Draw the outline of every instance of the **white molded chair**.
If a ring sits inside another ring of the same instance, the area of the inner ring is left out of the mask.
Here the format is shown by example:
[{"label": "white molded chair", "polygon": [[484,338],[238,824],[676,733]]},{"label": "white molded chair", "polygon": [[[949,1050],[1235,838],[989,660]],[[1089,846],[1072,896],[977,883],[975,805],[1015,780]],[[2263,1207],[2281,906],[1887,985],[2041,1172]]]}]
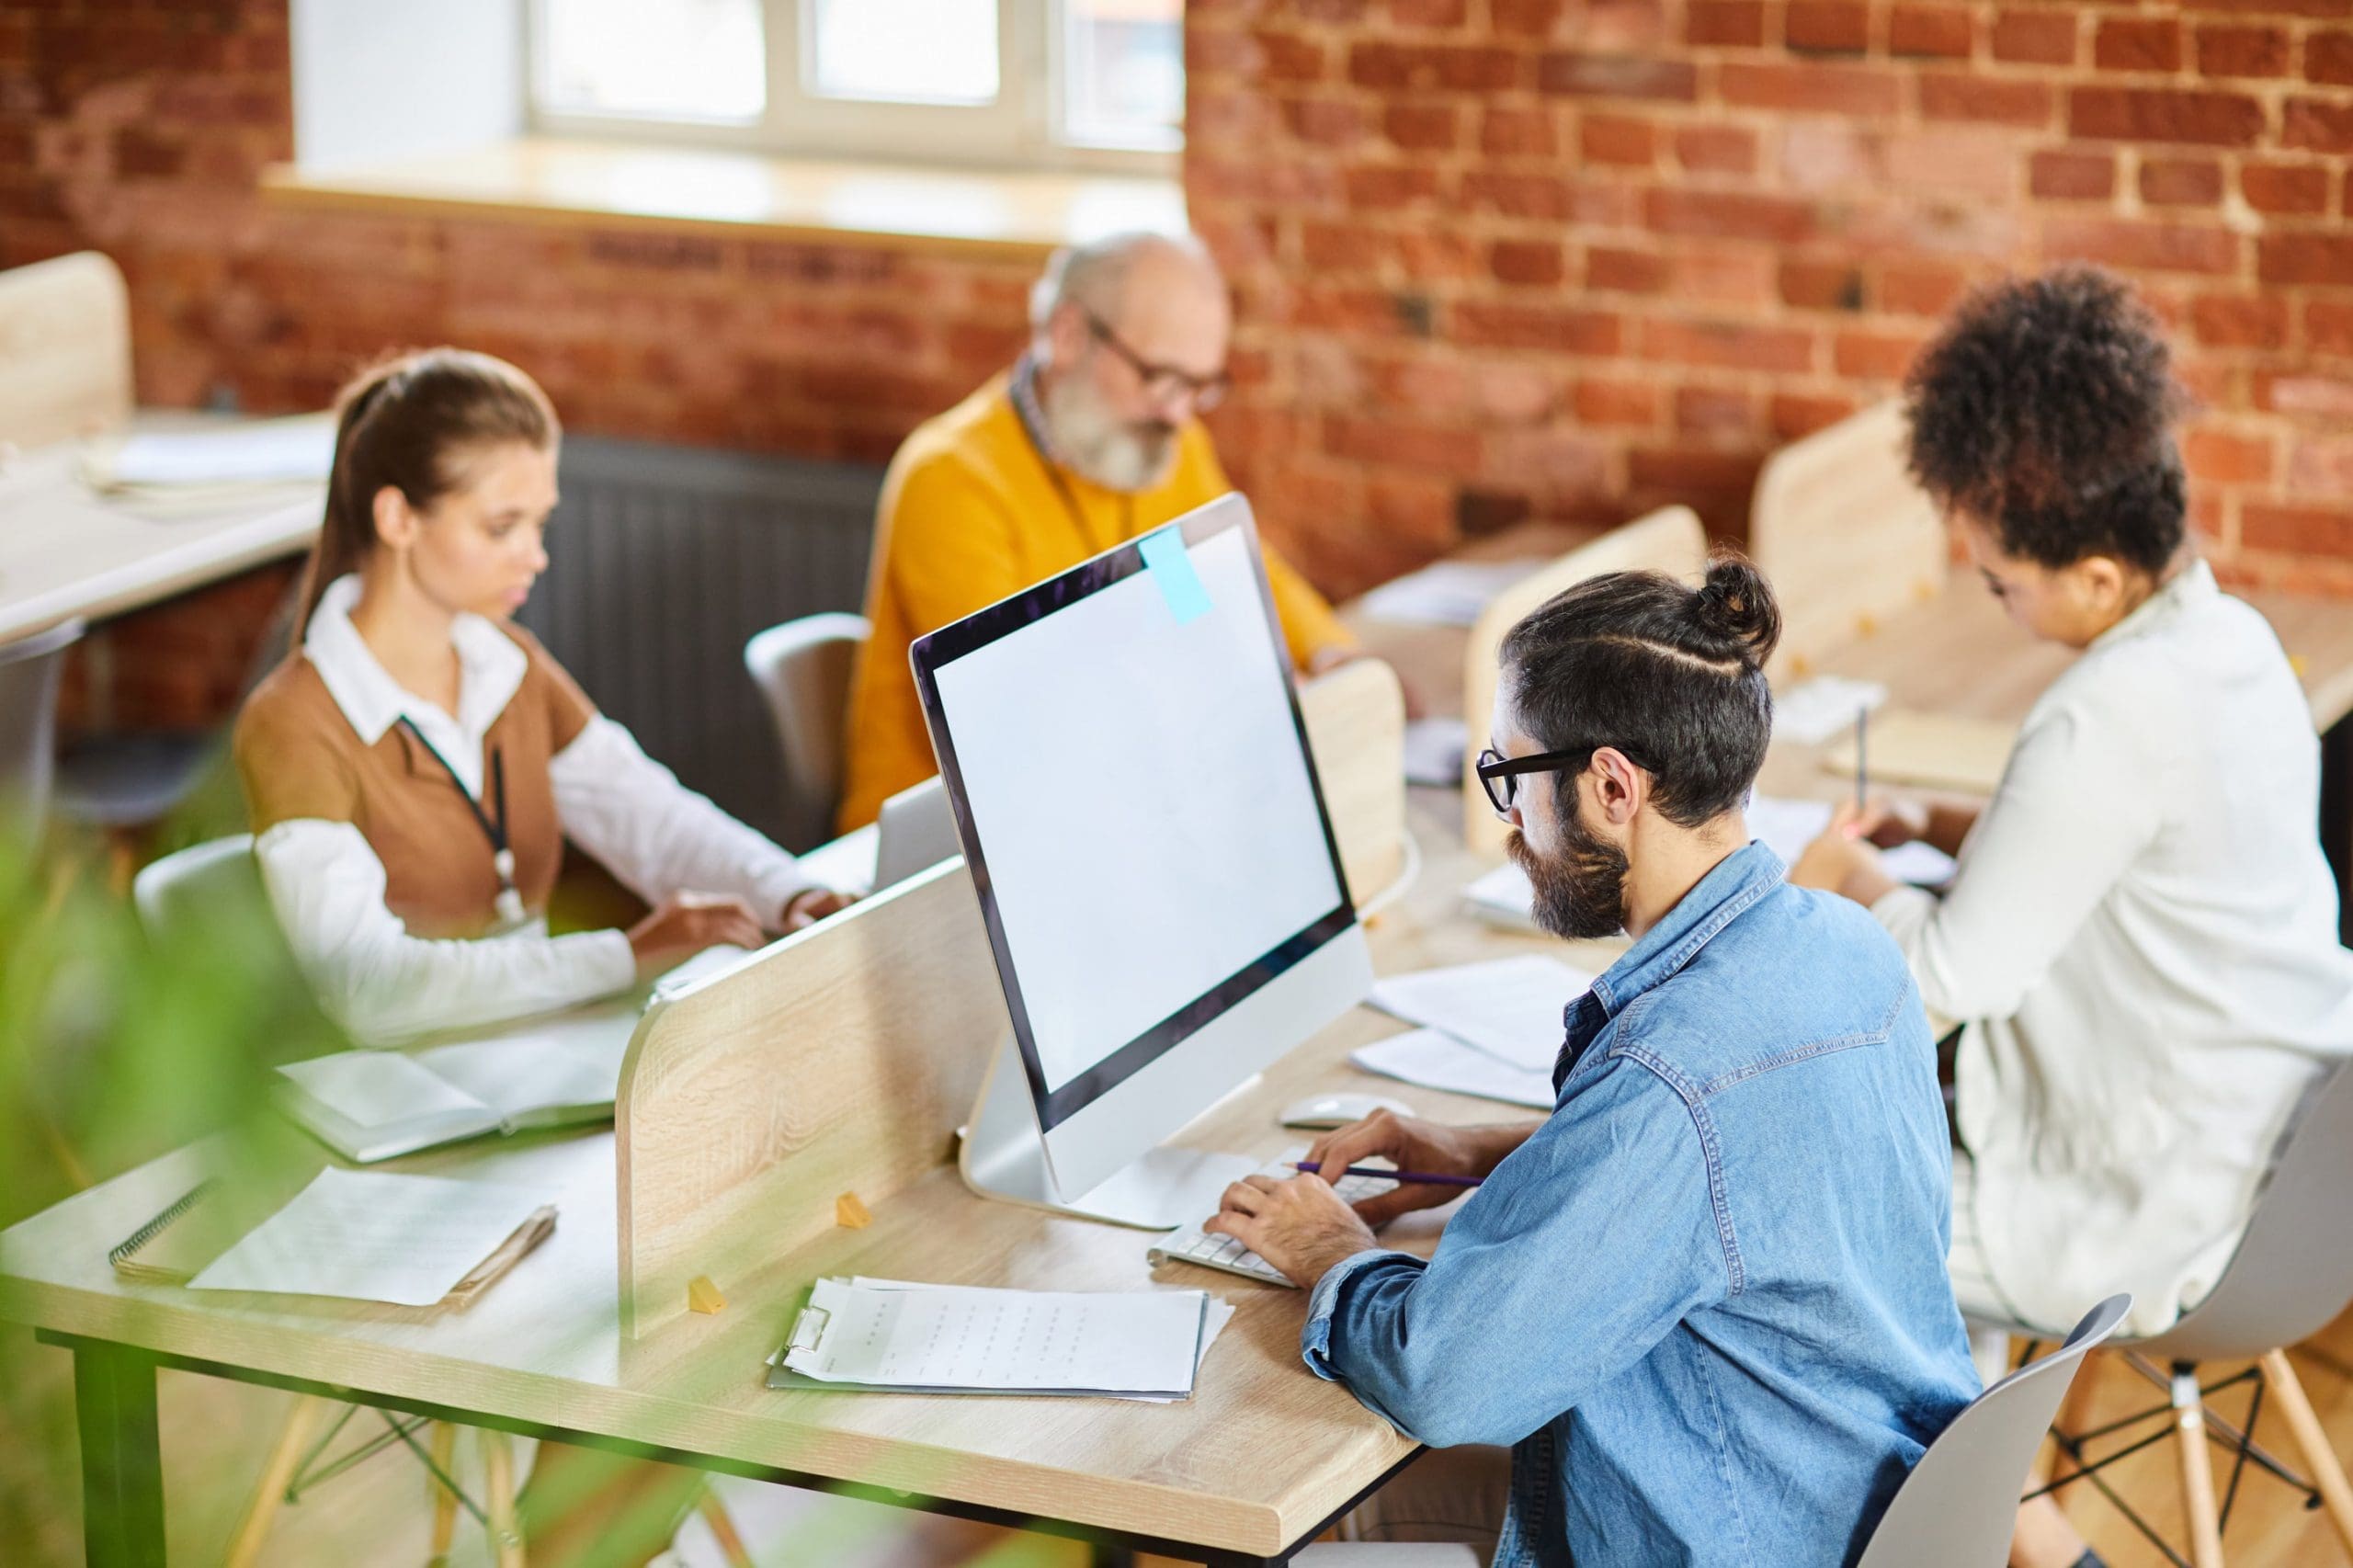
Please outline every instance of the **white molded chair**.
[{"label": "white molded chair", "polygon": [[2113,1334],[2131,1308],[2131,1297],[2120,1294],[2100,1302],[2079,1322],[2058,1350],[2009,1374],[1973,1400],[1930,1445],[1883,1514],[1857,1568],[2001,1568],[2007,1561],[2023,1485],[2038,1450],[2087,1352]]},{"label": "white molded chair", "polygon": [[746,642],[744,664],[767,702],[780,744],[786,846],[798,852],[830,839],[843,780],[847,710],[853,671],[871,630],[864,617],[844,612],[827,612],[798,619],[761,631]]},{"label": "white molded chair", "polygon": [[17,840],[17,848],[25,849],[37,840],[45,821],[54,783],[56,716],[60,683],[67,650],[84,635],[84,624],[77,619],[0,646],[0,833]]},{"label": "white molded chair", "polygon": [[[2285,1352],[2321,1331],[2353,1300],[2353,1069],[2338,1066],[2312,1091],[2286,1139],[2235,1252],[2210,1294],[2160,1335],[2121,1339],[2111,1348],[2167,1396],[2167,1402],[2087,1437],[2054,1431],[2072,1471],[2054,1484],[2085,1480],[2104,1486],[2097,1472],[2125,1449],[2095,1459],[2085,1449],[2093,1437],[2128,1440],[2139,1423],[2165,1416],[2174,1426],[2190,1559],[2197,1568],[2221,1568],[2226,1511],[2219,1506],[2208,1441],[2222,1442],[2240,1467],[2250,1461],[2307,1494],[2308,1506],[2325,1507],[2348,1556],[2353,1556],[2353,1487]],[[2205,1407],[2205,1400],[2221,1388],[2259,1378],[2257,1396],[2277,1405],[2312,1476],[2307,1483],[2255,1443],[2252,1418],[2244,1431]],[[2207,1363],[2248,1361],[2256,1365],[2201,1388],[2199,1369]],[[2035,1332],[2020,1324],[1987,1324],[2026,1338]]]}]

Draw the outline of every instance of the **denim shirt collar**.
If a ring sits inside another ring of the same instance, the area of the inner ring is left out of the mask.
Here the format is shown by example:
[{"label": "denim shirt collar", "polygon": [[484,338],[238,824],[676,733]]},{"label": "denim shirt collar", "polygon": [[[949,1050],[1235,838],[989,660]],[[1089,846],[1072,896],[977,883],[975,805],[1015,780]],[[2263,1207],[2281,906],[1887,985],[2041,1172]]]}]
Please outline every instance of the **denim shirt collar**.
[{"label": "denim shirt collar", "polygon": [[1563,1010],[1565,1037],[1553,1074],[1556,1095],[1585,1050],[1602,1028],[1639,997],[1674,976],[1733,919],[1784,883],[1786,869],[1777,856],[1760,841],[1753,841],[1712,868],[1660,921]]}]

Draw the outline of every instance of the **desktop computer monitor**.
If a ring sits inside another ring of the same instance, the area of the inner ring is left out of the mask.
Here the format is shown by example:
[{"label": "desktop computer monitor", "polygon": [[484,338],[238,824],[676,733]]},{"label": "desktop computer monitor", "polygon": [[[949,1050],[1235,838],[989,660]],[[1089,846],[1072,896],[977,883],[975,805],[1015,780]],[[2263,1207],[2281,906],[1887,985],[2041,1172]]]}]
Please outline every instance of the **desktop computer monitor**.
[{"label": "desktop computer monitor", "polygon": [[[1256,1164],[1233,1155],[1209,1160],[1158,1147],[1162,1140],[1362,998],[1372,977],[1291,680],[1248,505],[1233,494],[914,642],[911,660],[1008,1011],[1047,1189],[1015,1196],[1140,1224],[1191,1222],[1213,1210],[1218,1189]],[[1003,1056],[992,1082],[1017,1076]]]}]

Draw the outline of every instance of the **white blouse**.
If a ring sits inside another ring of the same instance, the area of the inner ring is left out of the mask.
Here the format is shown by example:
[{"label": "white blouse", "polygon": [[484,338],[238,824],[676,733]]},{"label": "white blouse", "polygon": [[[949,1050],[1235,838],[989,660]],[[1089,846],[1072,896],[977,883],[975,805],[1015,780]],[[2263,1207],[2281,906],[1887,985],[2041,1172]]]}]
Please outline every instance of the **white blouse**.
[{"label": "white blouse", "polygon": [[1942,899],[1913,887],[1887,892],[1872,911],[1904,949],[1930,1012],[1967,1020],[1957,1060],[1959,1131],[1975,1163],[1974,1217],[1994,1283],[2020,1319],[2056,1331],[2119,1288],[2134,1292],[2133,1332],[2155,1333],[2211,1290],[2236,1244],[2279,1142],[2327,1062],[2353,1051],[2353,956],[2337,943],[2338,895],[2316,838],[2319,752],[2308,706],[2274,632],[2256,610],[2220,591],[2207,564],[2196,562],[2094,643],[2036,703]]},{"label": "white blouse", "polygon": [[[360,830],[351,823],[302,819],[278,823],[259,835],[255,849],[271,902],[295,956],[328,1014],[360,1043],[391,1044],[437,1030],[478,1027],[618,994],[635,983],[635,960],[625,933],[612,929],[551,937],[540,916],[514,930],[473,940],[414,937],[386,903],[386,870]],[[789,853],[678,782],[671,771],[645,755],[623,725],[598,714],[550,762],[553,793],[563,834],[649,903],[686,891],[738,896],[772,926],[791,897],[815,885]],[[310,620],[302,649],[361,742],[372,745],[402,717],[412,722],[475,796],[481,795],[484,736],[522,684],[529,656],[484,619],[460,614],[451,633],[461,668],[455,716],[402,688],[378,662],[348,619],[359,582],[347,576],[330,585]]]}]

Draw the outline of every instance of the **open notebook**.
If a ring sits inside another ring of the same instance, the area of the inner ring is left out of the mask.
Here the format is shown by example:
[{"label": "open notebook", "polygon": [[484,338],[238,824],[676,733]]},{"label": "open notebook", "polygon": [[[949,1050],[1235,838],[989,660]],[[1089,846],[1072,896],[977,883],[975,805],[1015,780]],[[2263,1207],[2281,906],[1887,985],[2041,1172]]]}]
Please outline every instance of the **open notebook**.
[{"label": "open notebook", "polygon": [[279,1104],[289,1116],[349,1161],[365,1164],[479,1135],[597,1121],[610,1116],[620,1068],[638,1017],[634,1006],[564,1018],[506,1035],[411,1051],[354,1051],[279,1066]]},{"label": "open notebook", "polygon": [[[347,1159],[363,1165],[472,1137],[597,1122],[611,1117],[620,1074],[642,1011],[635,999],[625,999],[454,1042],[416,1049],[347,1051],[279,1066],[278,1105],[290,1117]],[[667,974],[654,989],[655,1000],[675,993],[745,956],[740,948],[710,948]]]}]

